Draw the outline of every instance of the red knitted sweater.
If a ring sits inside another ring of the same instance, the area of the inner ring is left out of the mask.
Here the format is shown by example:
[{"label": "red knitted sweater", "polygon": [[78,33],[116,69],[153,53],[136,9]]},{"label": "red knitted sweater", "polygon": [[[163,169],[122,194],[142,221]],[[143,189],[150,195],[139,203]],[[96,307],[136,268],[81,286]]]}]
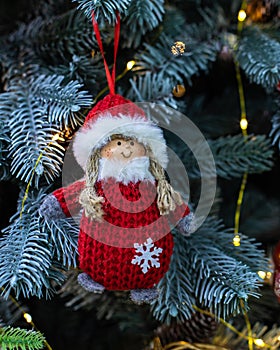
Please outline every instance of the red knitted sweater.
[{"label": "red knitted sweater", "polygon": [[[186,205],[178,206],[176,210],[167,216],[161,216],[158,210],[156,202],[156,185],[148,181],[127,184],[119,183],[112,179],[98,181],[95,187],[98,194],[104,198],[102,206],[104,212],[103,223],[93,221],[82,214],[78,243],[79,261],[80,268],[84,271],[95,281],[101,284],[108,290],[125,290],[151,288],[160,281],[168,269],[173,248],[173,240],[170,230],[170,221],[174,224],[181,218],[189,214],[189,209]],[[78,181],[65,188],[60,188],[53,193],[59,202],[64,213],[68,216],[80,210],[79,195],[84,186],[84,181]]]}]

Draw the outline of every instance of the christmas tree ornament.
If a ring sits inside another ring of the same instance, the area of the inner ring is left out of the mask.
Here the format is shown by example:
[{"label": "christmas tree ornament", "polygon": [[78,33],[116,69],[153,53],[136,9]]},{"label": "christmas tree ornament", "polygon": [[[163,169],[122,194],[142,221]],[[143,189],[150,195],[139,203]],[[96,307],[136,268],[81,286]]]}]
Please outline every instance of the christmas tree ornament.
[{"label": "christmas tree ornament", "polygon": [[280,240],[276,245],[273,251],[274,272],[273,279],[273,286],[274,292],[278,300],[279,303],[280,301]]},{"label": "christmas tree ornament", "polygon": [[144,111],[135,104],[115,92],[115,70],[120,27],[120,19],[118,15],[115,29],[114,62],[112,72],[110,72],[105,57],[98,25],[92,14],[93,26],[103,59],[110,93],[97,103],[89,112],[81,129],[77,132],[73,141],[73,153],[78,163],[85,172],[85,178],[57,190],[48,196],[41,205],[40,212],[45,219],[50,220],[67,217],[82,212],[78,242],[79,266],[83,272],[78,276],[78,281],[86,290],[100,294],[105,290],[130,290],[131,299],[136,303],[149,303],[158,296],[156,285],[168,270],[173,248],[173,239],[170,229],[170,224],[174,225],[178,222],[177,228],[185,235],[189,235],[192,229],[191,222],[193,218],[187,205],[183,202],[180,194],[174,190],[166,178],[165,171],[168,161],[166,143],[161,129],[147,118]]},{"label": "christmas tree ornament", "polygon": [[176,85],[173,89],[172,92],[174,96],[179,98],[183,96],[184,96],[184,95],[186,91],[186,89],[184,85],[180,84]]},{"label": "christmas tree ornament", "polygon": [[171,47],[171,51],[174,56],[182,55],[185,51],[185,47],[186,47],[184,42],[180,41],[176,41]]}]

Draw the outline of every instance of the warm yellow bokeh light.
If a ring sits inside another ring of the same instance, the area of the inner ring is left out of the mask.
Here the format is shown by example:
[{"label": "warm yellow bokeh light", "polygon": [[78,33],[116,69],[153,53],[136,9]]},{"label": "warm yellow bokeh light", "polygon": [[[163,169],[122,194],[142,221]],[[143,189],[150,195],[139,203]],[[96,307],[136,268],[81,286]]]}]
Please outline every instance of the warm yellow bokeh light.
[{"label": "warm yellow bokeh light", "polygon": [[248,126],[248,122],[247,119],[243,118],[242,118],[240,122],[240,126],[242,130],[246,130]]},{"label": "warm yellow bokeh light", "polygon": [[241,236],[237,235],[233,238],[233,242],[232,240],[234,246],[237,246],[235,247],[240,246],[240,240],[241,242],[240,237]]},{"label": "warm yellow bokeh light", "polygon": [[258,274],[261,279],[265,279],[266,277],[266,272],[264,271],[258,271]]},{"label": "warm yellow bokeh light", "polygon": [[32,318],[30,314],[26,313],[23,313],[25,314],[23,315],[25,319],[28,323],[31,323],[32,322]]},{"label": "warm yellow bokeh light", "polygon": [[126,65],[127,69],[127,70],[131,70],[136,63],[134,60],[130,60],[132,61],[127,62],[127,67]]},{"label": "warm yellow bokeh light", "polygon": [[264,347],[265,346],[265,342],[261,339],[254,339],[254,344],[258,346],[259,347]]},{"label": "warm yellow bokeh light", "polygon": [[245,11],[244,10],[240,10],[238,14],[238,21],[242,22],[246,19],[247,15]]}]

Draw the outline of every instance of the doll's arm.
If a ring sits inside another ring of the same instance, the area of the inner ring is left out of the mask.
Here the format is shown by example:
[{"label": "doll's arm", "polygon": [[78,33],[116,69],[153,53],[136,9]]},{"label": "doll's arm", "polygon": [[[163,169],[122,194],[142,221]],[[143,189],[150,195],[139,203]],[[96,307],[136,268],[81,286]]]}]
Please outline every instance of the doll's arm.
[{"label": "doll's arm", "polygon": [[78,213],[81,208],[79,201],[79,196],[85,185],[85,180],[81,180],[75,182],[69,186],[60,188],[56,190],[45,198],[39,209],[39,214],[47,220],[54,220],[69,217],[73,214]]},{"label": "doll's arm", "polygon": [[187,236],[188,236],[196,230],[196,221],[193,212],[191,212],[189,206],[184,203],[181,205],[176,207],[176,208],[174,212],[172,212],[173,222],[175,221],[177,222],[176,227],[182,235]]}]

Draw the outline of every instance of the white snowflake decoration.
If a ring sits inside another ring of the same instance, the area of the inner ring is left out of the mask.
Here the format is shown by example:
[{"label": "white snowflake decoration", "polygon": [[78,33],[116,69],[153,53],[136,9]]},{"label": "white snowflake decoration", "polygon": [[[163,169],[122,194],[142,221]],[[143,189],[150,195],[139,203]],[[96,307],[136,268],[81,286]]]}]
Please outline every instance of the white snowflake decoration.
[{"label": "white snowflake decoration", "polygon": [[140,253],[142,255],[135,255],[131,262],[132,264],[137,265],[135,264],[140,265],[141,268],[143,273],[145,274],[147,273],[149,268],[154,267],[159,269],[160,265],[158,257],[162,252],[162,248],[159,248],[155,246],[152,239],[148,237],[147,241],[142,244],[135,243],[134,245],[135,251],[136,253]]}]

